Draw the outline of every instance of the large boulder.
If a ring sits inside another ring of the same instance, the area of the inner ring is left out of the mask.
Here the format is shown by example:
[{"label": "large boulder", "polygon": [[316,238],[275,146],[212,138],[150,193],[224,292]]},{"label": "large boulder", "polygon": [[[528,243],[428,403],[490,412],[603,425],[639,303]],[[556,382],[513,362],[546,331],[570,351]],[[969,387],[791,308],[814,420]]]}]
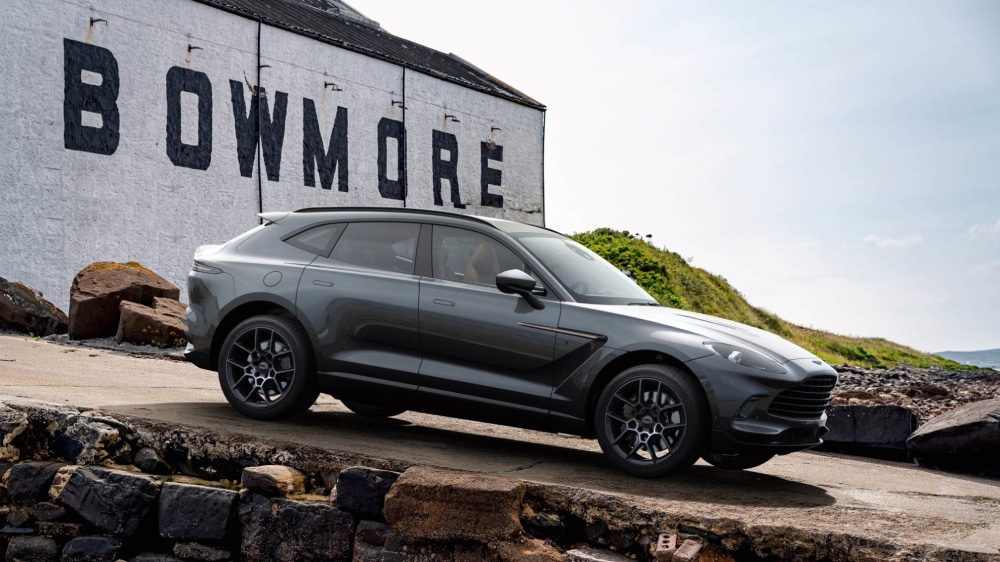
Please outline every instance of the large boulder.
[{"label": "large boulder", "polygon": [[905,458],[907,450],[906,440],[918,425],[918,417],[915,411],[907,407],[891,405],[847,405],[827,407],[829,433],[824,438],[823,449],[884,458]]},{"label": "large boulder", "polygon": [[74,279],[70,294],[68,333],[73,340],[116,335],[120,317],[120,302],[127,301],[153,306],[156,296],[175,300],[179,299],[179,288],[138,263],[96,262],[81,270]]},{"label": "large boulder", "polygon": [[66,332],[68,328],[68,316],[49,301],[45,299],[41,293],[21,283],[9,281],[0,276],[0,329],[10,330],[42,336]]},{"label": "large boulder", "polygon": [[966,404],[932,419],[912,434],[907,442],[909,450],[921,465],[962,471],[1000,476],[1000,398]]},{"label": "large boulder", "polygon": [[122,301],[119,306],[120,316],[116,337],[118,343],[125,341],[135,344],[159,347],[180,347],[186,345],[187,341],[184,334],[187,328],[186,315],[186,305],[175,300],[160,297],[156,297],[152,307],[130,301]]}]

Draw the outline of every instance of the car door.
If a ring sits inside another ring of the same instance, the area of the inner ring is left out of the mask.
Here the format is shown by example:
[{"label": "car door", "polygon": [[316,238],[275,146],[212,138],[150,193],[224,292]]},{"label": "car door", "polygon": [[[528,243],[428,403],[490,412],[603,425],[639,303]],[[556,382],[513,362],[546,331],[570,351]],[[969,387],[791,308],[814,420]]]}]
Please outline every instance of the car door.
[{"label": "car door", "polygon": [[552,297],[541,296],[545,307],[538,311],[520,296],[500,292],[495,285],[496,274],[509,269],[525,269],[524,261],[498,240],[472,230],[436,225],[432,229],[430,277],[421,278],[419,302],[420,342],[424,358],[420,368],[418,393],[423,409],[500,423],[514,418],[522,425],[535,425],[530,419],[542,424],[547,417],[553,380],[552,363],[555,335],[549,328],[559,325],[560,302]]},{"label": "car door", "polygon": [[316,335],[317,366],[322,390],[338,396],[375,404],[415,392],[420,358],[418,322],[418,278],[414,274],[414,259],[420,226],[417,222],[352,222],[348,224],[327,257],[321,255],[305,268],[297,291],[297,305],[304,324]]}]

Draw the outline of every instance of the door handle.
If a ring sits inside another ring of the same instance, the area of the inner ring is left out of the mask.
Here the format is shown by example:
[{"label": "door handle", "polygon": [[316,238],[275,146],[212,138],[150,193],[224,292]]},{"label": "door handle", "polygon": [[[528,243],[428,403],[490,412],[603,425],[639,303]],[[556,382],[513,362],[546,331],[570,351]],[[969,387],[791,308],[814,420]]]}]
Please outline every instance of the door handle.
[{"label": "door handle", "polygon": [[335,283],[331,282],[322,280],[313,280],[313,284],[316,285],[326,287],[333,287]]},{"label": "door handle", "polygon": [[451,306],[451,307],[455,306],[455,302],[442,299],[435,299],[433,300],[434,304],[436,304],[446,306]]}]

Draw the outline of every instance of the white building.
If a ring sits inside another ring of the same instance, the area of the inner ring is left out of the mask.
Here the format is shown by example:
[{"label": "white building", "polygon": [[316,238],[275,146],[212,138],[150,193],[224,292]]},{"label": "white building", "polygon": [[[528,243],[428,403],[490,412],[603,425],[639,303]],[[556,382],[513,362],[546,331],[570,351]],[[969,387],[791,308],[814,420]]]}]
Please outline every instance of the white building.
[{"label": "white building", "polygon": [[93,261],[138,261],[183,288],[195,246],[224,241],[258,223],[257,212],[319,206],[403,206],[496,216],[543,225],[543,166],[544,106],[463,60],[393,36],[342,2],[325,0],[13,0],[0,11],[0,59],[8,65],[0,97],[0,276],[32,285],[65,310],[73,276]]}]

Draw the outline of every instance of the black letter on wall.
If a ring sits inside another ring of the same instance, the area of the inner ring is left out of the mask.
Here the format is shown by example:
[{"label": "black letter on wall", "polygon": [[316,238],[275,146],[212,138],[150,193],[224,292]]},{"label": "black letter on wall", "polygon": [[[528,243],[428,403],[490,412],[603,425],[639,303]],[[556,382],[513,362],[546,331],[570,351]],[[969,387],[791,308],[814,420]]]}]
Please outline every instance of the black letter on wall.
[{"label": "black letter on wall", "polygon": [[[177,166],[201,170],[206,170],[211,163],[212,145],[212,92],[211,83],[207,74],[176,66],[169,69],[166,77],[167,101],[167,127],[166,152],[171,162]],[[181,139],[181,92],[194,93],[198,98],[198,141],[196,145],[185,145]]]},{"label": "black letter on wall", "polygon": [[[455,208],[461,209],[466,207],[460,200],[459,186],[457,177],[458,145],[455,135],[436,130],[432,130],[432,152],[433,186],[434,204],[439,206],[443,205],[441,193],[441,182],[443,178],[449,181],[451,193],[451,199]],[[441,150],[449,150],[450,160],[441,160]]]},{"label": "black letter on wall", "polygon": [[[243,96],[243,83],[230,79],[237,146],[237,150],[241,176],[251,177],[258,137],[261,139],[263,156],[268,181],[279,181],[280,175],[281,152],[283,144],[287,103],[287,93],[276,92],[275,98],[276,102],[273,118],[270,114],[265,89],[257,87],[252,97],[250,110],[248,114]],[[260,134],[257,133],[259,105],[262,105],[263,115]],[[258,102],[262,99],[262,104]]]},{"label": "black letter on wall", "polygon": [[503,207],[503,195],[493,194],[488,192],[489,185],[501,186],[502,172],[500,170],[489,168],[489,160],[503,162],[503,147],[493,143],[481,142],[481,205],[492,207]]},{"label": "black letter on wall", "polygon": [[[119,91],[119,75],[117,62],[111,51],[104,48],[64,38],[64,147],[69,149],[111,156],[119,145],[119,111],[116,103]],[[103,123],[100,128],[83,126],[82,115],[84,111],[100,114]],[[101,85],[84,84],[81,76],[84,70],[101,75]]]},{"label": "black letter on wall", "polygon": [[346,108],[338,106],[330,140],[329,149],[325,151],[313,99],[303,98],[303,169],[304,185],[315,187],[315,168],[318,163],[321,186],[324,189],[331,190],[334,174],[339,171],[338,182],[338,191],[348,192],[348,114]]},{"label": "black letter on wall", "polygon": [[[382,198],[401,200],[405,200],[405,175],[403,143],[404,135],[403,122],[383,117],[378,124],[377,130],[378,134],[378,155],[377,159],[378,173],[378,188]],[[395,138],[397,142],[397,180],[388,179],[387,165],[388,167],[387,138]],[[440,188],[438,186],[437,197],[440,198]]]}]

